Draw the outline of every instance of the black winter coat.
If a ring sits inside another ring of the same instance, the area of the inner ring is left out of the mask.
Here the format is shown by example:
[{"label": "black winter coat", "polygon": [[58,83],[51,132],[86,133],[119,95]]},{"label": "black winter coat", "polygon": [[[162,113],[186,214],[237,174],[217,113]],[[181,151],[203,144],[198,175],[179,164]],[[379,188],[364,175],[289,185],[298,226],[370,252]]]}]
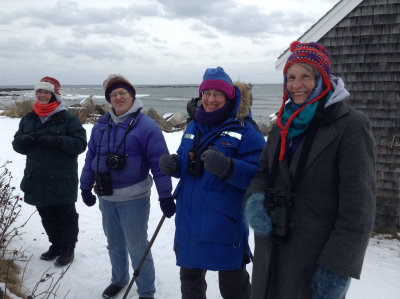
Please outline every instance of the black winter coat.
[{"label": "black winter coat", "polygon": [[[43,124],[37,114],[33,111],[24,116],[20,121],[19,128],[15,135],[12,144],[15,151],[26,156],[26,166],[20,187],[25,194],[24,199],[26,203],[40,207],[45,206],[73,203],[77,201],[78,179],[78,167],[77,158],[79,154],[85,151],[87,145],[86,136],[86,131],[82,126],[78,118],[66,110],[54,114]],[[55,145],[50,147],[41,145],[37,143],[25,147],[21,142],[21,136],[24,134],[32,134],[38,136],[45,134],[50,134],[58,136],[60,141]]]},{"label": "black winter coat", "polygon": [[[340,102],[327,108],[324,115],[324,119],[315,136],[293,203],[288,209],[288,225],[290,229],[288,239],[283,243],[273,241],[271,234],[264,236],[255,234],[255,255],[253,271],[252,298],[264,298],[264,291],[268,294],[267,299],[307,299],[312,298],[311,282],[316,269],[320,266],[332,272],[348,277],[359,278],[375,215],[375,161],[376,149],[369,120],[364,114]],[[257,193],[265,194],[268,185],[267,176],[272,165],[280,133],[279,128],[275,125],[269,136],[260,161],[260,167],[248,190],[248,194]],[[279,168],[275,178],[277,195],[286,196],[290,192],[292,179],[295,173],[304,143],[304,138],[288,167],[285,160],[279,163]]]}]

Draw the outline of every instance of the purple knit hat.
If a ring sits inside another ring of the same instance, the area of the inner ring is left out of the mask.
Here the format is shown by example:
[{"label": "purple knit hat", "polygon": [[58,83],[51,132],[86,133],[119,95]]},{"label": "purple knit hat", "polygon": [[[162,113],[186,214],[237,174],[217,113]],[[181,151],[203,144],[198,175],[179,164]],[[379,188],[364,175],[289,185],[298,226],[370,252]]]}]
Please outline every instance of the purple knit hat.
[{"label": "purple knit hat", "polygon": [[111,74],[105,79],[103,83],[103,87],[105,91],[105,97],[108,102],[110,102],[110,98],[109,93],[110,95],[111,91],[117,88],[125,88],[131,95],[133,99],[135,99],[136,91],[134,87],[123,75],[119,74]]},{"label": "purple knit hat", "polygon": [[233,85],[232,81],[228,74],[227,75],[222,67],[218,66],[217,68],[207,68],[205,72],[203,77],[203,81],[200,86],[199,91],[199,95],[201,98],[203,90],[213,89],[218,90],[222,92],[230,99],[235,99],[235,89]]}]

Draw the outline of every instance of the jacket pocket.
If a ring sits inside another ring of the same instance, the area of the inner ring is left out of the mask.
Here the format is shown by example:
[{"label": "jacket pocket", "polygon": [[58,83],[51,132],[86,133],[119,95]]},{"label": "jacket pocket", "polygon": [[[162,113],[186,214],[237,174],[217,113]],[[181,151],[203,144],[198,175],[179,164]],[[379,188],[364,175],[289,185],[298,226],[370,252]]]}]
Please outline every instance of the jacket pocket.
[{"label": "jacket pocket", "polygon": [[[240,144],[240,140],[239,137],[234,137],[226,135],[227,136],[221,136],[216,140],[214,142],[213,146],[218,150],[228,157],[234,157],[236,151]],[[241,138],[241,134],[234,132],[230,132],[230,133],[239,135]],[[228,134],[229,132],[225,133]],[[235,136],[237,135],[232,135]]]},{"label": "jacket pocket", "polygon": [[73,173],[65,173],[65,170],[55,170],[46,176],[47,178],[47,183],[43,181],[44,189],[48,191],[58,197],[65,196],[77,191],[77,176]]},{"label": "jacket pocket", "polygon": [[181,183],[179,180],[178,184],[175,189],[172,196],[173,196],[177,201],[180,196],[181,190],[182,189],[181,187]]},{"label": "jacket pocket", "polygon": [[201,241],[208,242],[238,244],[243,240],[242,233],[243,235],[243,228],[241,208],[241,202],[237,195],[235,196],[228,191],[225,194],[221,192],[211,192],[207,195],[203,209],[203,213],[200,237]]},{"label": "jacket pocket", "polygon": [[32,193],[34,189],[32,185],[33,184],[32,179],[32,173],[25,173],[23,178],[20,184],[20,189],[25,193]]}]

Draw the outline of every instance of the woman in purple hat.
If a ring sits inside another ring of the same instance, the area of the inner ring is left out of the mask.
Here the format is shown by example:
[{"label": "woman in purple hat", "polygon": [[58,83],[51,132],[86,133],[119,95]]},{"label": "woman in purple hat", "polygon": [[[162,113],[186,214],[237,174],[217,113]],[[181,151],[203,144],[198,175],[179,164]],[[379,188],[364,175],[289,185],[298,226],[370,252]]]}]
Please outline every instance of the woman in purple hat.
[{"label": "woman in purple hat", "polygon": [[260,168],[252,181],[246,196],[245,213],[249,223],[255,232],[255,254],[252,279],[253,284],[252,298],[316,299],[320,298],[343,299],[352,278],[359,279],[365,253],[373,225],[375,213],[375,145],[369,120],[364,114],[344,104],[342,100],[349,96],[342,80],[332,75],[330,57],[326,49],[317,43],[305,43],[293,42],[290,47],[291,52],[284,69],[284,97],[275,125],[270,134],[260,162]]},{"label": "woman in purple hat", "polygon": [[186,128],[177,154],[161,156],[160,167],[163,172],[181,179],[173,195],[177,198],[176,227],[174,246],[178,265],[180,269],[182,299],[206,298],[206,285],[205,276],[207,270],[218,271],[220,292],[223,298],[250,298],[250,281],[245,266],[249,261],[250,253],[248,242],[248,226],[244,219],[242,209],[243,198],[251,180],[258,168],[258,160],[266,141],[251,118],[251,95],[249,86],[238,82],[234,83],[221,67],[206,69],[199,91],[201,101],[193,120]]},{"label": "woman in purple hat", "polygon": [[[142,113],[143,103],[137,98],[134,86],[123,76],[119,74],[111,74],[103,83],[106,100],[111,103],[112,109],[98,120],[92,130],[85,162],[80,180],[81,195],[86,206],[93,206],[96,202],[96,197],[92,192],[92,188],[97,195],[102,216],[103,229],[107,239],[107,247],[112,267],[111,282],[103,291],[102,298],[115,298],[129,282],[129,256],[131,260],[133,269],[137,269],[148,245],[147,234],[150,206],[150,193],[154,181],[159,197],[159,202],[162,210],[166,217],[171,218],[175,212],[175,203],[171,195],[172,189],[171,178],[161,172],[158,163],[160,156],[169,152],[162,133],[154,120]],[[154,298],[155,290],[155,271],[151,251],[144,260],[139,276],[135,281],[138,288],[139,299]]]}]

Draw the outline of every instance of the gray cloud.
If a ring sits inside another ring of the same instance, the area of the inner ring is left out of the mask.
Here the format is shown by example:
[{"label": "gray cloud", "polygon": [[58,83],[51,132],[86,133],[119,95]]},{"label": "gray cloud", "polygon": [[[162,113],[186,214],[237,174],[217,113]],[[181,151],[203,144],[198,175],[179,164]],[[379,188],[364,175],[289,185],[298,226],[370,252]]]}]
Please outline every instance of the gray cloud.
[{"label": "gray cloud", "polygon": [[1,13],[1,19],[5,19],[9,22],[13,20],[25,18],[28,25],[36,26],[37,20],[45,21],[49,24],[62,27],[67,27],[73,25],[111,24],[119,20],[133,20],[145,17],[159,15],[159,5],[155,2],[150,1],[131,5],[127,7],[121,6],[116,6],[104,8],[88,7],[80,7],[79,2],[59,1],[52,6],[47,7],[46,9],[26,6],[16,14],[19,17],[15,18],[15,12],[11,13]]},{"label": "gray cloud", "polygon": [[[29,82],[30,78],[36,78],[38,73],[52,73],[71,82],[96,82],[111,70],[129,74],[136,74],[138,79],[148,83],[167,82],[186,83],[190,81],[189,74],[203,71],[205,65],[223,65],[237,70],[242,69],[251,75],[263,72],[263,68],[274,68],[274,61],[293,38],[298,37],[327,11],[310,9],[310,1],[298,0],[303,1],[308,10],[298,11],[294,7],[287,10],[275,8],[268,10],[263,5],[259,7],[235,0],[137,0],[133,1],[127,0],[65,1],[31,0],[3,0],[3,8],[0,12],[0,74],[0,82]],[[318,2],[328,2],[337,3],[338,0],[314,0]],[[266,70],[259,82],[264,82]],[[174,78],[170,73],[174,66]],[[155,77],[153,69],[158,69]]]},{"label": "gray cloud", "polygon": [[[267,36],[282,34],[286,32],[300,31],[306,25],[313,24],[317,19],[301,11],[274,11],[267,13],[263,12],[253,5],[244,5],[240,6],[238,3],[228,0],[207,0],[203,1],[191,0],[187,1],[167,0],[158,0],[162,6],[166,17],[183,19],[192,18],[196,20],[196,25],[191,25],[191,29],[202,32],[202,37],[216,38],[216,34],[210,34],[210,27],[218,31],[229,35],[250,37]],[[224,14],[220,14],[221,10]]]},{"label": "gray cloud", "polygon": [[237,4],[230,0],[204,0],[200,1],[196,0],[187,0],[183,1],[175,0],[157,0],[164,10],[167,15],[171,17],[184,18],[202,18],[206,23],[207,17],[211,17],[218,16],[221,11],[231,7],[237,6]]}]

